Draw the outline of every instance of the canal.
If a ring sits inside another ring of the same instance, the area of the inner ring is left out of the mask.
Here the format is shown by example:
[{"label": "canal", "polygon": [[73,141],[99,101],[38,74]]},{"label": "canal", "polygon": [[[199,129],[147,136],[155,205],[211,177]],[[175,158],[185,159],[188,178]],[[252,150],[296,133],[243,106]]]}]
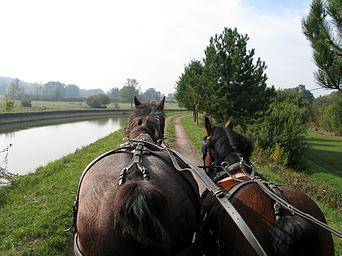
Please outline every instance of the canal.
[{"label": "canal", "polygon": [[0,128],[0,152],[5,148],[12,144],[9,150],[6,164],[5,157],[5,153],[0,153],[0,166],[20,175],[26,174],[33,171],[38,167],[46,164],[61,157],[73,152],[77,149],[87,145],[123,127],[127,117],[110,117],[106,116],[94,118],[90,120],[80,120],[70,119],[54,121],[54,123],[31,122],[31,123],[18,126],[6,127]]}]

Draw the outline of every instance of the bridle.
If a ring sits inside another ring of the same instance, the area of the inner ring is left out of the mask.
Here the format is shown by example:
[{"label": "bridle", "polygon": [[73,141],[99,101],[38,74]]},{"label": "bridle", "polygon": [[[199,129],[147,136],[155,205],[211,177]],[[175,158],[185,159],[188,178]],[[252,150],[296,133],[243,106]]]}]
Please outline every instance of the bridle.
[{"label": "bridle", "polygon": [[[211,150],[209,141],[211,138],[211,136],[206,137],[207,143],[202,143],[202,156],[205,165],[199,167],[206,169],[208,174],[215,180],[215,176],[224,170],[228,173],[231,173],[239,169],[245,170],[249,168],[252,172],[256,170],[251,167],[251,166],[249,161],[246,161],[243,155],[237,148],[233,142],[233,140],[229,130],[226,128],[224,128],[225,133],[230,145],[232,149],[231,151],[227,153],[225,157],[223,157],[223,161],[219,162],[215,158],[210,151]],[[235,159],[239,159],[239,162],[230,163],[229,158],[233,154]]]}]

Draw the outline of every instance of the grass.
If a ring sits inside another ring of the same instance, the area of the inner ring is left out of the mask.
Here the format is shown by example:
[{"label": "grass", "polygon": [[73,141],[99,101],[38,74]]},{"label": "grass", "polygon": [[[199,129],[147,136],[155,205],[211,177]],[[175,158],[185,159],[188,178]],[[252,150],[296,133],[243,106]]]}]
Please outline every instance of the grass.
[{"label": "grass", "polygon": [[307,160],[308,171],[311,178],[318,181],[322,181],[327,183],[334,187],[342,192],[342,137],[334,136],[315,131],[309,131],[307,136],[306,141],[309,147],[306,153],[305,152],[305,157]]},{"label": "grass", "polygon": [[[4,99],[0,99],[0,113],[6,113],[29,112],[51,111],[60,110],[86,110],[91,108],[84,102],[62,102],[42,101],[32,101],[32,107],[21,107],[20,101],[16,100],[14,107],[11,111],[5,112]],[[107,109],[131,109],[130,103],[118,103],[118,108],[116,108],[114,102],[107,105]],[[165,109],[181,109],[177,103],[165,103]]]},{"label": "grass", "polygon": [[[307,174],[287,169],[283,167],[276,166],[269,163],[268,159],[263,159],[260,154],[254,154],[257,158],[255,162],[258,170],[269,180],[275,183],[288,185],[295,188],[299,189],[315,200],[323,212],[329,224],[340,231],[342,228],[342,221],[341,217],[342,209],[341,204],[342,192],[340,180],[336,181],[336,180],[341,178],[336,175],[338,168],[329,173],[326,168],[323,177],[325,178],[320,178],[319,169],[313,169]],[[198,127],[192,120],[191,116],[186,116],[182,121],[183,126],[192,141],[200,153],[202,140],[206,133],[203,125]],[[331,142],[331,138],[321,137],[322,141],[329,144],[328,148],[331,150],[332,146],[335,150],[339,150],[342,146],[339,138],[334,137]],[[342,240],[334,237],[335,247],[335,255],[342,255]],[[315,156],[316,163],[315,161],[316,167],[319,162],[325,162],[324,158],[325,154]],[[335,158],[328,157],[325,164],[328,165]],[[312,140],[310,136],[314,135],[317,141],[317,134],[309,133],[308,140]],[[308,155],[310,153],[311,147],[308,152]],[[323,146],[317,145],[319,147]]]},{"label": "grass", "polygon": [[71,234],[65,233],[64,229],[71,224],[71,209],[75,196],[80,175],[89,162],[101,154],[107,151],[117,147],[122,143],[123,132],[120,130],[96,142],[45,166],[37,169],[36,173],[23,176],[20,176],[13,186],[6,188],[0,188],[0,255],[65,255],[68,242],[70,238]]}]

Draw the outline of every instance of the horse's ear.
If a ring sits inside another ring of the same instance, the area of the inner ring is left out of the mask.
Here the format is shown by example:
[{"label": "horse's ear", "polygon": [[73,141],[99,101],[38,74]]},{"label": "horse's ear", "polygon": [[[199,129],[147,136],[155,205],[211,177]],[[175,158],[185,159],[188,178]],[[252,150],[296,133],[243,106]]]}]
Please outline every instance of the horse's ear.
[{"label": "horse's ear", "polygon": [[134,103],[136,107],[140,105],[141,105],[141,103],[137,98],[135,95],[134,99]]},{"label": "horse's ear", "polygon": [[165,96],[164,96],[158,105],[158,107],[160,110],[164,110]]},{"label": "horse's ear", "polygon": [[225,125],[225,128],[232,130],[233,130],[233,123],[231,118],[229,118]]},{"label": "horse's ear", "polygon": [[212,131],[212,129],[209,118],[207,117],[205,117],[205,128],[207,132],[207,135],[210,136]]}]

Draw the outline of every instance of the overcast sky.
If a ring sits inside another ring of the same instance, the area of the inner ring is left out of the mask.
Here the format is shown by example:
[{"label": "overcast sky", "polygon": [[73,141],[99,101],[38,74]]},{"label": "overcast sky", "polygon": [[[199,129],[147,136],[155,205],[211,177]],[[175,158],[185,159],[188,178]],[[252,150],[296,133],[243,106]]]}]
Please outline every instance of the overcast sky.
[{"label": "overcast sky", "polygon": [[[224,27],[237,27],[240,33],[246,33],[250,36],[249,47],[256,48],[256,56],[260,56],[267,64],[268,85],[284,88],[305,84],[309,89],[316,88],[313,73],[315,69],[310,45],[301,31],[301,20],[308,13],[310,1],[306,0],[130,0],[119,1],[113,0],[80,1],[72,0],[0,0],[0,76],[17,77],[22,80],[30,82],[40,82],[57,81],[76,84],[83,88],[100,88],[107,90],[115,86],[120,88],[127,78],[135,78],[140,82],[142,90],[153,87],[165,93],[172,92],[176,83],[186,64],[193,59],[202,59],[211,35],[222,32]],[[324,90],[318,90],[316,94],[323,94]]]}]

